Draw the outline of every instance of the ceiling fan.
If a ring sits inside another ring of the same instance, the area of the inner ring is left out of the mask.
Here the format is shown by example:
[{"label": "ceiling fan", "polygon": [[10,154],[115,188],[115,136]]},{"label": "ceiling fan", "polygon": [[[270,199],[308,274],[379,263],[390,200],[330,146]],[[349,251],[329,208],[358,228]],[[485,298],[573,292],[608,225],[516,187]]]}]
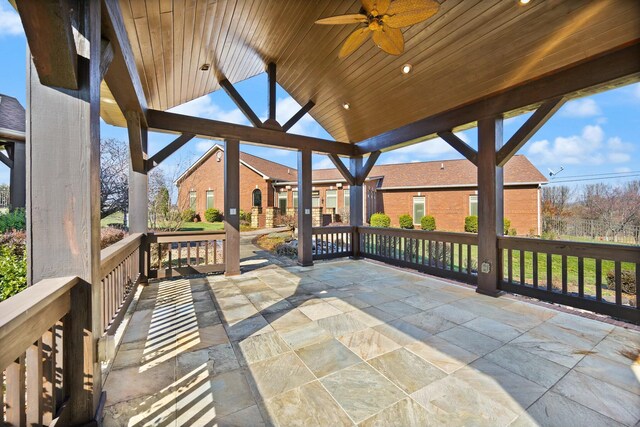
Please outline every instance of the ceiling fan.
[{"label": "ceiling fan", "polygon": [[358,14],[349,14],[330,17],[317,20],[315,24],[335,25],[362,24],[359,28],[349,35],[339,52],[339,58],[343,58],[351,54],[366,41],[371,33],[374,43],[385,52],[394,55],[400,55],[404,50],[404,38],[400,28],[410,26],[423,21],[437,13],[440,4],[433,0],[361,0],[363,6]]}]

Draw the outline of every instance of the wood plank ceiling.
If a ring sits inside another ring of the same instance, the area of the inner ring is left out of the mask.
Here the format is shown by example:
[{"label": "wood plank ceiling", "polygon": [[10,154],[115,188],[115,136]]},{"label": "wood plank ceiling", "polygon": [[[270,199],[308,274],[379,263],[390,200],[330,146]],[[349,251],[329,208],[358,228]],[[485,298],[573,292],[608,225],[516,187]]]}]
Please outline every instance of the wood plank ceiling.
[{"label": "wood plank ceiling", "polygon": [[[344,60],[337,58],[338,49],[355,26],[323,26],[313,24],[317,18],[359,11],[360,1],[347,0],[119,0],[149,108],[165,110],[219,89],[218,78],[224,76],[234,83],[264,72],[266,63],[273,61],[277,64],[277,81],[301,106],[311,98],[317,104],[309,113],[338,141],[355,142],[509,88],[558,69],[640,39],[640,0],[533,0],[524,7],[515,0],[442,0],[439,12],[427,21],[404,30],[405,52],[397,57],[386,54],[369,41]],[[102,117],[109,123],[120,125],[125,123],[107,88],[103,87]],[[400,70],[408,62],[414,67],[410,74],[404,76]],[[204,63],[212,64],[209,71],[199,70]],[[351,104],[349,111],[341,107],[344,102]],[[262,106],[253,106],[260,114]]]}]

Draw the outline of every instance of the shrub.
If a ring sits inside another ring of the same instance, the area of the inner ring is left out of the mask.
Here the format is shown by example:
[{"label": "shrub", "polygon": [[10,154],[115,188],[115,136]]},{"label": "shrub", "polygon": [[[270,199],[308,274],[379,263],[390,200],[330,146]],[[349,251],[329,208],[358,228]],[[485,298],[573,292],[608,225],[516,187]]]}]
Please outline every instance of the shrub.
[{"label": "shrub", "polygon": [[25,210],[21,208],[8,212],[0,215],[0,233],[4,233],[8,231],[22,231],[26,230],[26,219]]},{"label": "shrub", "polygon": [[476,216],[467,216],[466,218],[465,216],[465,221],[464,228],[465,232],[476,233],[478,232],[478,217]]},{"label": "shrub", "polygon": [[242,210],[240,210],[240,221],[242,222],[251,223],[251,212],[246,212]]},{"label": "shrub", "polygon": [[370,223],[372,227],[382,227],[386,228],[390,227],[391,222],[389,216],[383,213],[376,213],[370,216]]},{"label": "shrub", "polygon": [[182,210],[181,216],[182,220],[186,222],[193,222],[196,216],[196,212],[192,209],[187,209],[183,211]]},{"label": "shrub", "polygon": [[436,229],[436,222],[434,217],[430,215],[427,215],[422,217],[420,221],[422,230],[433,231]]},{"label": "shrub", "polygon": [[23,231],[10,231],[0,235],[0,247],[4,246],[10,248],[16,255],[21,256],[25,253],[26,245],[26,233]]},{"label": "shrub", "polygon": [[0,246],[0,301],[4,300],[18,293],[26,288],[26,253],[24,252],[20,255],[16,254],[11,246]]},{"label": "shrub", "polygon": [[399,216],[399,222],[400,228],[407,229],[412,229],[414,228],[413,219],[410,215],[406,214]]},{"label": "shrub", "polygon": [[125,237],[125,233],[122,229],[111,227],[101,228],[101,250],[121,240]]},{"label": "shrub", "polygon": [[[222,214],[219,209],[214,208],[210,208],[205,211],[204,215],[207,222],[217,222],[222,221]],[[241,219],[242,217],[242,210],[241,212]]]},{"label": "shrub", "polygon": [[[623,269],[621,272],[621,287],[622,291],[628,294],[635,294],[637,289],[636,287],[635,274],[632,270]],[[608,271],[606,276],[607,284],[607,289],[615,289],[615,271],[613,270]]]}]

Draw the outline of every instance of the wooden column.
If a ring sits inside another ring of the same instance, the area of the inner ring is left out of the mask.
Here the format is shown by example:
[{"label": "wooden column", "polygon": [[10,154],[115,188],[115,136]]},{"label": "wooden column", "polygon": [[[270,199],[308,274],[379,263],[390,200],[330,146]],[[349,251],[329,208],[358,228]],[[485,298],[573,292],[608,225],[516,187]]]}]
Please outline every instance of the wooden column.
[{"label": "wooden column", "polygon": [[239,151],[239,141],[232,139],[225,140],[224,159],[224,178],[225,182],[224,201],[224,223],[226,234],[225,261],[225,275],[236,275],[240,274],[240,236],[239,232],[240,224],[239,213],[240,195],[239,197],[240,179],[239,168],[240,164]]},{"label": "wooden column", "polygon": [[[102,289],[100,279],[100,99],[101,9],[99,1],[75,2],[73,12],[77,17],[78,41],[77,90],[48,87],[41,83],[32,59],[27,68],[27,147],[27,221],[28,283],[33,284],[49,277],[78,276],[82,281],[72,292],[71,312],[65,320],[64,342],[65,346],[65,391],[69,396],[60,425],[83,425],[94,418],[101,392],[101,371],[96,350],[98,338],[101,334]],[[48,48],[54,50],[59,48],[53,44]]]},{"label": "wooden column", "polygon": [[11,159],[13,163],[10,173],[10,203],[12,209],[19,208],[25,208],[26,204],[26,146],[24,142],[20,141],[15,141],[11,149],[12,153]]},{"label": "wooden column", "polygon": [[306,148],[298,151],[298,264],[302,266],[308,266],[313,265],[312,250],[312,154],[310,149]]},{"label": "wooden column", "polygon": [[498,288],[501,268],[501,257],[498,251],[497,237],[503,234],[503,168],[498,166],[496,160],[496,153],[503,144],[503,121],[502,117],[478,120],[478,240],[478,281],[477,292],[488,295],[497,296],[499,292]]},{"label": "wooden column", "polygon": [[[350,225],[353,227],[359,227],[363,225],[363,206],[364,202],[363,195],[363,184],[358,185],[350,185],[349,192],[350,190],[350,208]],[[352,157],[350,160],[350,174],[357,177],[359,172],[362,168],[362,157]],[[356,229],[353,234],[352,239],[352,244],[353,258],[358,259],[360,252],[360,239],[359,234]]]},{"label": "wooden column", "polygon": [[[130,233],[147,233],[148,229],[148,176],[146,172],[140,172],[134,171],[132,163],[130,163],[129,176],[129,193],[128,222]],[[148,133],[146,128],[140,127],[137,129],[129,129],[130,138],[132,132],[138,133],[141,140],[144,157],[146,160],[147,146],[147,139]]]}]

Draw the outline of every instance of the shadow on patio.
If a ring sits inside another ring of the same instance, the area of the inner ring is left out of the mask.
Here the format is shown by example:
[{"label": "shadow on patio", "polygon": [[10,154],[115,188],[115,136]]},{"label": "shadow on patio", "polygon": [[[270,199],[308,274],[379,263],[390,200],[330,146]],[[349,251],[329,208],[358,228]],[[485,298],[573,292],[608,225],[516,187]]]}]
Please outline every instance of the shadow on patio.
[{"label": "shadow on patio", "polygon": [[473,288],[365,261],[321,262],[310,268],[269,265],[235,277],[214,276],[161,281],[144,287],[106,383],[105,425],[215,425],[219,426],[296,425],[399,425],[635,425],[640,419],[640,367],[638,360],[640,333],[612,325],[541,307],[509,297],[495,299],[477,294]]}]

